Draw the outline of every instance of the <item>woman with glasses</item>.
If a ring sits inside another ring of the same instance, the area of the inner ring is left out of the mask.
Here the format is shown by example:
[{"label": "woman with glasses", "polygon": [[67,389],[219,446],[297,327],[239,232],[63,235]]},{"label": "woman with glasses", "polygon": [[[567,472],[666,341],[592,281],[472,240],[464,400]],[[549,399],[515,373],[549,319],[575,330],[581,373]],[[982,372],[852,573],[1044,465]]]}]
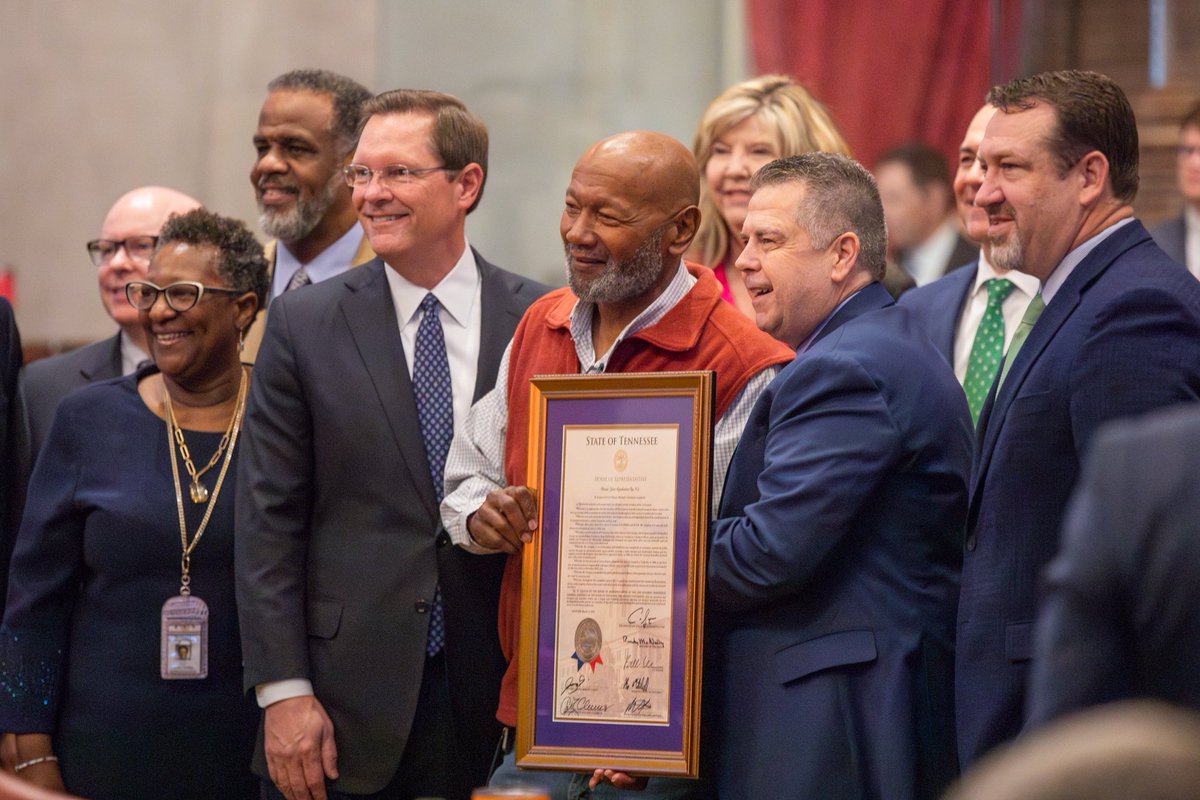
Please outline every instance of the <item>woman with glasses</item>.
[{"label": "woman with glasses", "polygon": [[9,602],[0,636],[0,729],[16,734],[16,775],[37,784],[93,798],[124,797],[203,798],[257,797],[257,783],[248,771],[258,711],[242,690],[241,655],[234,595],[233,556],[234,503],[240,429],[250,373],[238,357],[241,338],[259,309],[267,284],[267,265],[261,247],[242,223],[199,209],[170,219],[162,230],[145,280],[128,283],[125,295],[138,312],[155,364],[130,376],[87,386],[62,401],[32,477],[25,514],[12,560]]},{"label": "woman with glasses", "polygon": [[776,158],[818,151],[850,155],[849,148],[825,107],[803,87],[783,75],[765,75],[730,86],[711,102],[701,118],[694,140],[693,152],[699,167],[701,221],[688,258],[711,267],[724,288],[723,297],[749,316],[754,317],[750,297],[734,264],[743,249],[742,227],[749,198],[749,180],[757,169]]}]

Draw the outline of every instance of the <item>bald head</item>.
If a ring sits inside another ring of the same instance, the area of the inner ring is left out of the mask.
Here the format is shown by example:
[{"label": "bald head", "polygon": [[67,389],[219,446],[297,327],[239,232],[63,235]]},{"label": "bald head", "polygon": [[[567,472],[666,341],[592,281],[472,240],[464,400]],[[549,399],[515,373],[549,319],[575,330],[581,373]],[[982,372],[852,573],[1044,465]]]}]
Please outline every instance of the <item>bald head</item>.
[{"label": "bald head", "polygon": [[568,189],[560,229],[566,249],[569,285],[581,299],[610,307],[619,306],[626,312],[636,312],[657,297],[675,274],[682,256],[694,236],[701,215],[698,208],[699,180],[693,156],[683,144],[660,133],[637,131],[610,136],[590,147],[576,163]]},{"label": "bald head", "polygon": [[145,337],[138,323],[138,314],[127,302],[124,295],[124,286],[128,281],[145,278],[148,261],[130,257],[126,243],[132,237],[156,237],[167,219],[173,214],[186,212],[201,206],[197,200],[176,190],[159,186],[147,186],[132,190],[121,196],[112,206],[105,217],[98,238],[111,243],[123,243],[112,254],[98,265],[98,279],[102,302],[107,312],[130,337],[141,345]]},{"label": "bald head", "polygon": [[640,189],[645,202],[658,204],[664,210],[676,211],[689,205],[697,205],[699,198],[699,184],[697,168],[693,155],[682,143],[664,134],[648,131],[631,131],[614,135],[595,143],[580,159],[575,168],[606,168],[627,174],[633,184],[630,189]]}]

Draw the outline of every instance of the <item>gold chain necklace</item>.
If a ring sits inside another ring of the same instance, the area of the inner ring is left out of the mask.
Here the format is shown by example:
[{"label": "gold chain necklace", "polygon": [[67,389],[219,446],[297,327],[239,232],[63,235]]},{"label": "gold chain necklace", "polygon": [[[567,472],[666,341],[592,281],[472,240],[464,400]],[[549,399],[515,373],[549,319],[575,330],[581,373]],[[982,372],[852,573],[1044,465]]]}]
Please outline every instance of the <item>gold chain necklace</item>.
[{"label": "gold chain necklace", "polygon": [[[188,540],[179,472],[173,448],[170,456],[177,506],[182,548],[181,565],[181,584],[180,595],[190,595],[190,557],[204,533],[214,508],[228,470],[236,443],[245,406],[247,387],[246,372],[243,368],[235,407],[229,425],[217,450],[226,449],[225,459],[220,471],[207,508],[196,532],[189,544]],[[181,430],[176,424],[169,395],[164,384],[163,392],[169,445],[173,442],[177,444],[189,473],[195,479],[196,475],[186,450]],[[206,488],[202,499],[197,500],[193,482],[193,502],[204,502],[209,496]]]},{"label": "gold chain necklace", "polygon": [[175,419],[171,402],[165,386],[163,390],[164,402],[169,431],[173,431],[173,437],[184,461],[185,467],[191,479],[189,491],[192,502],[198,504],[206,502],[209,497],[209,490],[199,479],[217,463],[230,441],[231,433],[238,418],[238,412],[243,401],[243,390],[245,383],[245,376],[243,371],[242,383],[239,388],[238,405],[214,453],[204,468],[197,472],[184,438],[182,430]]}]

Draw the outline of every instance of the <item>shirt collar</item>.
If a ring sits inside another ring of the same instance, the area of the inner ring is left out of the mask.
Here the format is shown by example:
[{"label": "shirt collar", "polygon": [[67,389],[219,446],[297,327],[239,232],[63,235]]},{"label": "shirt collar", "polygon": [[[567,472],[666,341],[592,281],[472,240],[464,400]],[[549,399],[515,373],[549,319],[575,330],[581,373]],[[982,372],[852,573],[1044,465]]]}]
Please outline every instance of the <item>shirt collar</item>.
[{"label": "shirt collar", "polygon": [[872,283],[869,283],[864,286],[856,290],[837,305],[813,330],[800,344],[796,351],[799,354],[806,352],[812,345],[823,330],[837,313],[855,296]]},{"label": "shirt collar", "polygon": [[984,285],[990,280],[1001,278],[1009,280],[1018,290],[1031,299],[1038,293],[1041,283],[1035,276],[1013,270],[1001,274],[990,262],[981,249],[973,287],[971,297],[984,289]]},{"label": "shirt collar", "polygon": [[468,242],[455,265],[433,289],[427,289],[412,283],[393,268],[385,264],[384,268],[401,328],[416,317],[421,302],[427,293],[434,294],[453,322],[462,327],[467,327],[471,318],[471,313],[478,294],[476,290],[481,280],[472,249]]},{"label": "shirt collar", "polygon": [[1079,245],[1068,253],[1046,280],[1042,287],[1041,293],[1044,303],[1048,305],[1054,296],[1077,266],[1102,242],[1119,229],[1134,221],[1133,216],[1113,224]]},{"label": "shirt collar", "polygon": [[697,281],[687,270],[681,260],[674,276],[664,291],[623,329],[607,352],[598,358],[594,352],[592,334],[595,304],[577,299],[570,316],[570,332],[576,346],[577,356],[585,371],[602,369],[618,344],[628,337],[656,323],[681,300]]},{"label": "shirt collar", "polygon": [[346,270],[353,262],[363,235],[360,226],[356,223],[342,236],[306,264],[302,265],[282,240],[276,243],[276,261],[274,275],[279,277],[273,280],[273,286],[279,286],[280,293],[287,286],[295,272],[303,266],[313,284],[334,276]]}]

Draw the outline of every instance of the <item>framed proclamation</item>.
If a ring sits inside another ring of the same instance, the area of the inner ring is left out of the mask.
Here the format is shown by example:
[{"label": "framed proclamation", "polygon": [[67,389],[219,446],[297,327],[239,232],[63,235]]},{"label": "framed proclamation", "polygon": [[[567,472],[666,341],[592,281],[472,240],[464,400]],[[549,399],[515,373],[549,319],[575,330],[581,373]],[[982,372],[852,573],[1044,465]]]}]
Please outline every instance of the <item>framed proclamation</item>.
[{"label": "framed proclamation", "polygon": [[528,484],[538,501],[538,529],[523,553],[516,761],[519,766],[584,771],[607,767],[638,775],[697,776],[706,536],[710,504],[713,373],[705,372],[536,377],[531,381]]}]

